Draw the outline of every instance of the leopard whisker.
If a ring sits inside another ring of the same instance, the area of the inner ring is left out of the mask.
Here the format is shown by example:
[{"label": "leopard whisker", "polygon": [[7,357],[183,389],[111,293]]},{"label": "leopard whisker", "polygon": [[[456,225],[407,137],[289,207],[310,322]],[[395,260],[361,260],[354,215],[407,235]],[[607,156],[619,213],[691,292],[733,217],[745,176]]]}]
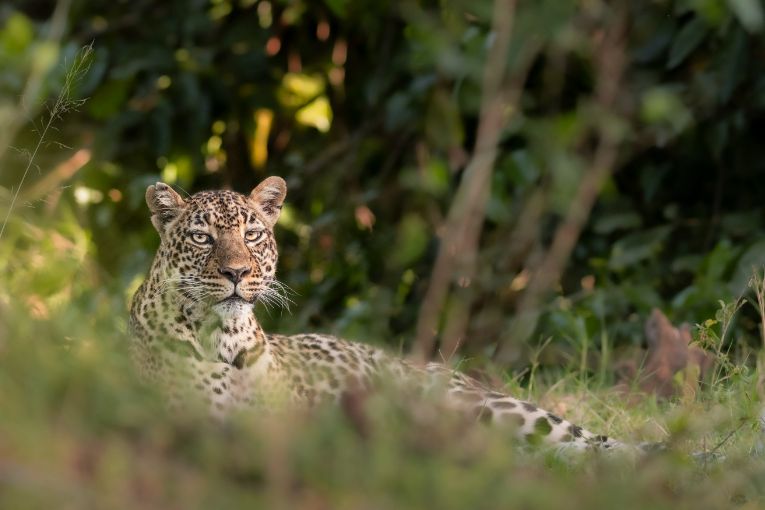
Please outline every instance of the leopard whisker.
[{"label": "leopard whisker", "polygon": [[296,303],[291,299],[290,294],[294,295],[298,294],[293,289],[286,284],[276,279],[272,279],[268,284],[266,288],[262,291],[263,297],[281,308],[286,309],[288,313],[291,311],[291,306]]},{"label": "leopard whisker", "polygon": [[269,287],[266,287],[257,294],[258,299],[262,302],[281,308],[285,309],[290,313],[290,305],[295,303],[291,299],[278,292],[277,290]]}]

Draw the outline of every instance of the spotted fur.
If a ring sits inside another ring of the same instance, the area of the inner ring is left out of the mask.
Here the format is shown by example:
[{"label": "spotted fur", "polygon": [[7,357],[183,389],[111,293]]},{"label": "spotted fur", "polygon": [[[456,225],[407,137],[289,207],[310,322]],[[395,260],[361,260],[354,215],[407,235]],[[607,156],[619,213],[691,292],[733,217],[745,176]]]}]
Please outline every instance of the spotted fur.
[{"label": "spotted fur", "polygon": [[373,347],[326,335],[306,334],[293,336],[267,335],[256,320],[252,307],[259,300],[274,299],[278,291],[275,273],[278,256],[273,230],[287,191],[284,180],[270,176],[247,196],[229,191],[205,191],[184,199],[163,182],[149,187],[145,196],[161,241],[149,274],[132,301],[130,322],[135,357],[142,372],[150,379],[160,381],[173,405],[184,405],[191,400],[204,403],[215,416],[222,417],[242,409],[270,410],[293,405],[312,407],[324,402],[338,402],[349,392],[370,390],[385,380],[417,385],[424,390],[441,391],[449,406],[485,421],[513,427],[519,436],[527,441],[581,449],[626,449],[631,447],[607,437],[590,432],[532,404],[488,388],[464,374],[436,362],[420,367]]}]

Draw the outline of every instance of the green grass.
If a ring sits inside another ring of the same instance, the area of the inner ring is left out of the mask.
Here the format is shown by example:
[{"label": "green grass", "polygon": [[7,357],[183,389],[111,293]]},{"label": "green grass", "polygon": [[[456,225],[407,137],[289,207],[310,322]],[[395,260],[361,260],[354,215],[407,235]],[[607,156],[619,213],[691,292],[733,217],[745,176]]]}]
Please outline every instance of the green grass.
[{"label": "green grass", "polygon": [[[315,413],[281,417],[245,416],[223,427],[193,413],[167,414],[152,390],[138,382],[127,358],[123,308],[110,306],[123,301],[120,296],[106,301],[104,291],[91,299],[83,297],[47,310],[45,317],[29,315],[29,304],[3,293],[0,330],[0,508],[455,508],[716,508],[765,504],[765,464],[750,452],[758,438],[753,418],[758,408],[756,373],[744,366],[735,366],[699,391],[666,405],[649,398],[633,404],[609,387],[582,380],[577,370],[555,374],[539,370],[534,377],[531,394],[512,379],[507,388],[591,429],[626,440],[645,441],[669,440],[671,452],[638,460],[591,455],[560,457],[546,450],[524,450],[513,443],[505,430],[488,428],[444,413],[436,404],[404,401],[384,392],[361,402],[353,412],[332,408]],[[704,466],[689,459],[688,452],[711,449],[733,432],[719,449],[727,458]]]}]

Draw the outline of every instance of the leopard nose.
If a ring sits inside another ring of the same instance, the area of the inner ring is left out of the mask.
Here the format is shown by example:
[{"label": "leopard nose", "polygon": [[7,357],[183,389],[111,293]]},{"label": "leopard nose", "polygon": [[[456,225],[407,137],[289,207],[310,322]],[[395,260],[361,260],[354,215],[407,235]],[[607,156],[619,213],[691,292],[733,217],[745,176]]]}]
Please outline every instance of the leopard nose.
[{"label": "leopard nose", "polygon": [[247,266],[235,267],[231,267],[227,266],[218,268],[219,273],[224,276],[228,279],[235,284],[239,283],[242,279],[245,276],[251,272],[252,268]]}]

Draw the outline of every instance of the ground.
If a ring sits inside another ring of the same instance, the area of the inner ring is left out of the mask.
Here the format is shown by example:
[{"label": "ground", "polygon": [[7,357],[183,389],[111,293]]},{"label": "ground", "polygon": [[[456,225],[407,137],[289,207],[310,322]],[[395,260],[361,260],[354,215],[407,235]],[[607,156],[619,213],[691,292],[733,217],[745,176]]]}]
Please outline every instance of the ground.
[{"label": "ground", "polygon": [[[536,372],[533,379],[507,377],[507,389],[591,428],[620,438],[651,441],[671,438],[672,452],[635,462],[594,456],[563,460],[548,452],[515,448],[502,431],[447,418],[433,405],[411,414],[408,403],[379,396],[353,401],[315,415],[274,419],[245,417],[224,427],[197,416],[167,415],[156,397],[136,380],[124,352],[123,337],[83,337],[81,341],[61,344],[46,341],[57,328],[70,327],[81,332],[93,327],[82,314],[78,320],[41,321],[36,319],[9,321],[0,349],[0,403],[4,417],[0,422],[0,502],[1,508],[38,507],[81,508],[86,502],[95,507],[193,508],[258,506],[272,508],[560,508],[718,508],[731,505],[763,505],[765,468],[750,452],[758,437],[752,423],[740,421],[756,412],[756,376],[743,367],[671,403],[657,403],[654,398],[631,403],[609,385],[570,370]],[[693,463],[685,452],[713,448],[731,434],[718,450],[727,456],[724,461],[708,465]]]}]

